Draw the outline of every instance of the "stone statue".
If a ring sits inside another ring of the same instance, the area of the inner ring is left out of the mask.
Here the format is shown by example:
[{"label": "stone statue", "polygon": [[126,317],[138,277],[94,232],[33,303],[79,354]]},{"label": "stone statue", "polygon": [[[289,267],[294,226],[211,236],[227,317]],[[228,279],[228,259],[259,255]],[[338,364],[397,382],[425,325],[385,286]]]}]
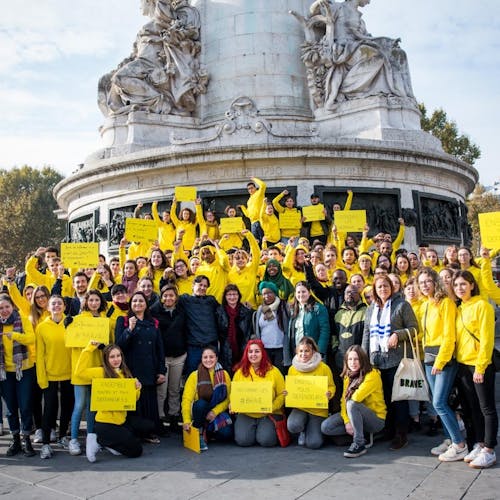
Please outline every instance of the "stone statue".
[{"label": "stone statue", "polygon": [[98,89],[98,105],[105,116],[123,114],[133,111],[144,111],[160,114],[171,114],[189,116],[196,109],[196,96],[205,93],[209,77],[198,61],[201,47],[199,36],[201,22],[198,10],[190,6],[188,0],[142,0],[142,13],[152,19],[139,30],[132,54],[118,65],[117,69],[100,78]]},{"label": "stone statue", "polygon": [[315,0],[310,8],[310,16],[306,18],[295,12],[291,12],[303,26],[305,34],[305,41],[302,46],[302,59],[306,67],[308,83],[315,108],[331,111],[335,108],[335,104],[348,100],[377,95],[393,96],[414,98],[411,83],[406,54],[399,46],[400,39],[395,40],[385,37],[374,37],[368,33],[359,8],[368,5],[371,0],[346,0],[342,2],[327,0]]}]

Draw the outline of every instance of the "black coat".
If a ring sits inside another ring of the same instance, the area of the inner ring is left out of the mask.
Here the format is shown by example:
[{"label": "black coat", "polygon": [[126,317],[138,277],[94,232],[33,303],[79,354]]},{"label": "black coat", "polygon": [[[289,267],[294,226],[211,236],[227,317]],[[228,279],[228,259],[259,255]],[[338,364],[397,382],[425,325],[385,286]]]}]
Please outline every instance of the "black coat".
[{"label": "black coat", "polygon": [[186,315],[184,310],[180,305],[171,311],[166,310],[161,303],[157,302],[151,307],[150,311],[154,318],[158,319],[159,325],[159,329],[163,342],[165,357],[178,357],[184,354],[187,349],[187,338]]}]

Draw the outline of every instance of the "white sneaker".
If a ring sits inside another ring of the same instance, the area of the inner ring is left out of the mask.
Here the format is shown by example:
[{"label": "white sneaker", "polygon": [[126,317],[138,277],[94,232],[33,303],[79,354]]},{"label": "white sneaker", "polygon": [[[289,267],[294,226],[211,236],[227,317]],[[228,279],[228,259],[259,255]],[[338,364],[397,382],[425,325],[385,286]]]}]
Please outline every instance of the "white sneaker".
[{"label": "white sneaker", "polygon": [[77,439],[71,439],[68,446],[69,451],[70,455],[75,456],[80,455],[81,453],[81,448],[80,444]]},{"label": "white sneaker", "polygon": [[50,436],[50,442],[56,442],[57,440],[57,434],[55,429],[51,429]]},{"label": "white sneaker", "polygon": [[40,428],[38,429],[36,429],[34,435],[33,439],[33,443],[42,443],[43,439],[42,429]]},{"label": "white sneaker", "polygon": [[452,444],[450,439],[445,439],[441,444],[435,447],[430,450],[430,453],[435,456],[438,456],[447,451],[450,445]]},{"label": "white sneaker", "polygon": [[468,453],[468,449],[466,444],[463,448],[458,447],[458,445],[452,443],[446,451],[438,456],[438,459],[443,462],[462,461]]},{"label": "white sneaker", "polygon": [[48,444],[43,444],[41,448],[40,454],[40,458],[43,459],[47,459],[52,457],[53,456],[53,452],[51,446]]},{"label": "white sneaker", "polygon": [[69,447],[69,441],[68,437],[65,436],[63,437],[57,441],[57,445],[64,449],[68,449]]},{"label": "white sneaker", "polygon": [[96,455],[100,449],[100,447],[97,442],[97,434],[93,433],[89,433],[88,435],[87,433],[86,444],[86,456],[88,460],[88,461],[92,463],[96,461]]},{"label": "white sneaker", "polygon": [[476,469],[481,469],[488,468],[496,464],[496,456],[495,452],[489,452],[483,447],[479,454],[473,461],[469,463],[469,466]]},{"label": "white sneaker", "polygon": [[464,462],[469,463],[473,461],[480,454],[482,450],[482,446],[478,443],[476,443],[473,448],[464,458]]},{"label": "white sneaker", "polygon": [[306,439],[305,432],[300,432],[298,438],[298,445],[301,446],[305,446]]}]

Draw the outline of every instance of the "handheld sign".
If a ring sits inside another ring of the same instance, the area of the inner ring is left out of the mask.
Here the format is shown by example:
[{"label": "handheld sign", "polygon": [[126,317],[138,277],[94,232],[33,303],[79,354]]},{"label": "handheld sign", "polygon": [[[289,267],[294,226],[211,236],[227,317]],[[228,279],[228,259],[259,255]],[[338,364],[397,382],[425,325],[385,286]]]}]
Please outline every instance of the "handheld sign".
[{"label": "handheld sign", "polygon": [[99,243],[61,243],[61,259],[66,268],[74,268],[78,269],[83,268],[93,268],[97,267],[99,259],[98,257],[99,253]]},{"label": "handheld sign", "polygon": [[243,221],[241,217],[227,217],[220,219],[220,226],[219,228],[220,234],[225,234],[240,233],[245,227]]},{"label": "handheld sign", "polygon": [[109,318],[99,318],[78,315],[73,318],[73,322],[66,328],[65,343],[66,347],[86,347],[91,340],[101,342],[99,343],[108,344],[110,339],[109,324]]},{"label": "handheld sign", "polygon": [[272,405],[273,393],[272,382],[257,382],[233,381],[231,385],[231,391],[230,398],[231,410],[237,413],[272,413]]},{"label": "handheld sign", "polygon": [[280,229],[300,229],[302,225],[301,220],[301,213],[298,211],[292,211],[288,210],[279,214],[279,225]]},{"label": "handheld sign", "polygon": [[311,205],[302,207],[302,214],[305,219],[306,217],[306,222],[319,221],[325,220],[324,207],[321,203],[317,205]]},{"label": "handheld sign", "polygon": [[340,210],[334,212],[334,223],[336,227],[338,232],[363,232],[366,224],[366,210]]},{"label": "handheld sign", "polygon": [[91,411],[135,411],[136,407],[136,381],[132,378],[96,378],[92,380],[91,399]]},{"label": "handheld sign", "polygon": [[200,447],[200,434],[199,430],[191,426],[190,431],[183,430],[183,443],[184,447],[199,454],[201,452]]},{"label": "handheld sign", "polygon": [[145,219],[127,218],[125,224],[125,237],[128,241],[137,242],[155,242],[158,238],[157,223],[153,220]]},{"label": "handheld sign", "polygon": [[500,212],[492,212],[488,213],[482,213],[478,214],[479,224],[480,228],[481,242],[483,247],[491,249],[500,247]]},{"label": "handheld sign", "polygon": [[324,376],[286,376],[286,387],[287,395],[285,398],[285,407],[327,409],[328,407],[328,399],[326,395],[328,388],[328,377]]},{"label": "handheld sign", "polygon": [[197,196],[197,192],[196,187],[184,186],[175,186],[175,198],[177,202],[188,201],[194,202]]}]

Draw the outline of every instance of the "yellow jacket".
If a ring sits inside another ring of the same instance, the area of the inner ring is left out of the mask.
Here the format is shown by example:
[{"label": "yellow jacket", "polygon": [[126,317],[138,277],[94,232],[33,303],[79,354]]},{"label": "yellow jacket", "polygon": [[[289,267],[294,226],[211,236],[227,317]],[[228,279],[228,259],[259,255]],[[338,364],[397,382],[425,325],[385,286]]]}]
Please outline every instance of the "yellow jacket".
[{"label": "yellow jacket", "polygon": [[201,204],[195,204],[195,221],[193,222],[181,220],[177,217],[177,203],[173,201],[171,208],[171,219],[175,225],[176,229],[176,236],[179,240],[179,231],[184,230],[185,232],[182,238],[182,245],[183,249],[191,251],[194,245],[196,237],[196,229],[198,225],[203,218],[203,216]]},{"label": "yellow jacket", "polygon": [[[273,366],[265,375],[265,377],[261,377],[257,375],[252,367],[250,367],[250,372],[248,377],[245,377],[239,368],[233,377],[233,382],[243,381],[252,382],[272,382],[273,386],[273,393],[272,414],[279,414],[283,413],[284,401],[285,397],[283,393],[285,389],[285,382],[283,376],[279,370],[279,369]],[[262,413],[252,413],[246,415],[252,418],[262,418],[268,414]]]},{"label": "yellow jacket", "polygon": [[280,241],[281,237],[281,233],[279,225],[279,220],[274,213],[270,215],[266,214],[266,209],[267,205],[263,203],[261,208],[260,215],[260,223],[265,237],[267,241],[275,243]]},{"label": "yellow jacket", "polygon": [[[192,423],[192,404],[199,399],[197,390],[198,378],[198,371],[194,370],[189,376],[185,384],[182,399],[182,413],[183,423]],[[224,376],[227,389],[227,398],[210,410],[216,415],[218,415],[229,408],[229,400],[231,381],[229,374],[224,370]],[[213,369],[209,373],[212,384],[213,386],[214,378],[214,371]]]},{"label": "yellow jacket", "polygon": [[206,293],[209,295],[213,295],[220,304],[222,302],[223,294],[227,281],[227,274],[230,270],[228,258],[226,254],[223,250],[215,250],[215,260],[211,263],[209,263],[202,261],[196,272],[196,275],[204,275],[208,277],[210,282],[210,286]]},{"label": "yellow jacket", "polygon": [[[458,362],[466,365],[475,366],[475,371],[483,375],[487,367],[491,363],[494,344],[494,335],[495,331],[494,320],[494,310],[492,306],[480,296],[474,296],[469,300],[463,303],[458,307],[458,311],[456,323],[457,347],[457,352],[456,356]],[[468,331],[472,333],[480,342],[476,341]]]},{"label": "yellow jacket", "polygon": [[457,309],[455,304],[450,298],[445,297],[438,303],[429,299],[424,300],[422,305],[419,309],[420,323],[423,333],[423,346],[440,346],[439,352],[433,366],[440,371],[452,358],[455,350],[456,334],[456,321]]},{"label": "yellow jacket", "polygon": [[[106,377],[103,366],[96,367],[92,364],[95,357],[95,352],[98,346],[88,345],[81,353],[76,366],[76,373],[78,378],[84,381],[84,385],[90,385],[93,378],[104,378]],[[96,412],[96,422],[107,423],[117,425],[123,425],[127,416],[127,411],[101,411]],[[140,389],[136,389],[136,398],[138,401],[140,394]],[[123,374],[118,370],[118,374],[120,378],[124,378]]]},{"label": "yellow jacket", "polygon": [[[336,388],[334,382],[332,373],[329,367],[325,363],[321,362],[316,369],[310,372],[301,372],[296,369],[293,365],[289,368],[287,377],[294,376],[328,376],[328,390],[331,394],[330,399],[332,398],[335,393]],[[328,409],[305,408],[301,408],[301,410],[316,416],[324,417],[328,417]]]},{"label": "yellow jacket", "polygon": [[[11,324],[3,324],[3,335],[0,337],[3,342],[4,352],[5,370],[8,372],[16,372],[16,367],[13,361],[13,345],[14,341],[26,346],[28,350],[28,358],[22,361],[22,370],[32,368],[34,364],[34,360],[29,347],[34,347],[35,343],[35,334],[31,323],[28,318],[21,313],[20,314],[22,325],[23,333],[17,333],[13,332],[14,326]],[[6,334],[12,332],[12,337],[10,340]]]},{"label": "yellow jacket", "polygon": [[491,261],[488,259],[482,259],[481,264],[481,272],[480,274],[482,283],[483,283],[487,291],[488,297],[492,300],[498,305],[500,305],[500,289],[493,280],[491,265]]},{"label": "yellow jacket", "polygon": [[158,240],[159,246],[162,251],[169,250],[173,250],[174,248],[173,242],[174,242],[176,233],[174,223],[165,223],[160,217],[158,213],[158,204],[156,201],[152,203],[152,216],[157,225],[158,231]]},{"label": "yellow jacket", "polygon": [[297,271],[293,265],[293,263],[297,249],[301,249],[305,250],[305,248],[300,246],[294,249],[291,245],[287,245],[284,259],[282,265],[282,273],[292,284],[295,288],[297,282],[306,280],[306,276],[304,271]]},{"label": "yellow jacket", "polygon": [[65,338],[66,330],[64,326],[64,315],[60,322],[56,323],[50,316],[36,326],[36,366],[37,382],[41,389],[47,389],[49,382],[58,381],[71,380],[71,348],[65,347]]},{"label": "yellow jacket", "polygon": [[242,205],[241,209],[245,216],[250,219],[251,223],[259,221],[260,214],[260,210],[264,200],[266,188],[266,184],[261,180],[257,178],[252,178],[252,181],[259,187],[254,193],[250,195],[247,202],[247,206]]},{"label": "yellow jacket", "polygon": [[[385,419],[387,412],[383,393],[382,382],[380,373],[377,369],[373,368],[365,377],[359,387],[353,394],[351,398],[354,402],[362,403],[376,414],[380,419]],[[345,423],[349,423],[349,418],[347,413],[345,396],[349,381],[349,377],[344,377],[343,384],[343,393],[341,399],[341,415]]]},{"label": "yellow jacket", "polygon": [[[45,285],[50,292],[57,279],[57,277],[48,270],[47,270],[45,274],[40,272],[37,268],[38,260],[37,258],[33,256],[27,260],[25,265],[26,279],[26,283],[34,283],[40,286]],[[62,281],[62,296],[72,296],[74,292],[70,276],[64,274]]]},{"label": "yellow jacket", "polygon": [[[279,214],[284,213],[292,213],[297,214],[302,217],[301,211],[297,208],[292,208],[284,207],[280,204],[280,200],[285,196],[281,193],[275,197],[272,201],[273,207]],[[294,237],[299,237],[301,228],[300,224],[297,228],[293,228],[281,229],[281,233],[282,237],[287,238]]]}]

